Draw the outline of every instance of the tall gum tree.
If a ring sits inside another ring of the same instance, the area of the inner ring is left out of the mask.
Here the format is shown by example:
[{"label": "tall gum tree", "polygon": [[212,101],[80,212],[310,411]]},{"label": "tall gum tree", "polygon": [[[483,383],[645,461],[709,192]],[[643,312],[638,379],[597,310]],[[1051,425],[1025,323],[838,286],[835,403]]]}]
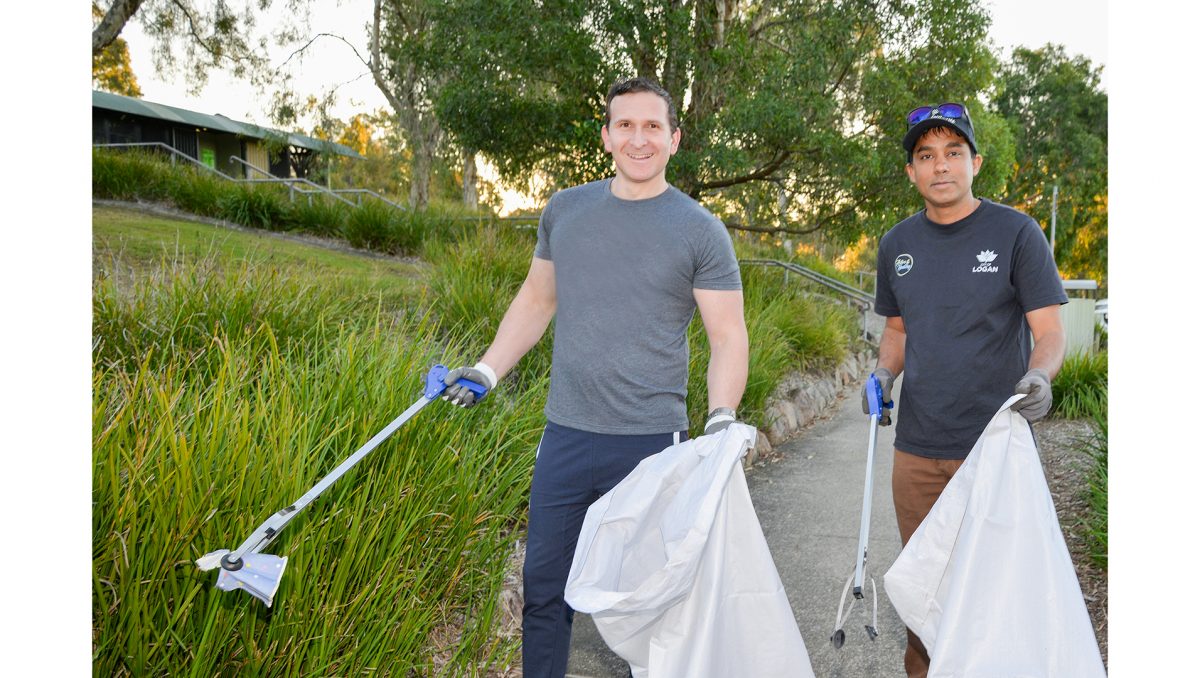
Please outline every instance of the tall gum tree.
[{"label": "tall gum tree", "polygon": [[[598,141],[605,91],[618,76],[653,76],[671,93],[679,108],[683,136],[680,150],[667,169],[670,182],[715,210],[732,227],[773,232],[808,233],[820,231],[837,240],[852,241],[865,231],[876,234],[920,204],[903,176],[903,115],[914,106],[948,100],[974,104],[991,83],[996,62],[986,43],[989,19],[979,0],[922,3],[905,0],[601,0],[450,0],[440,4],[427,59],[446,74],[435,102],[441,125],[465,146],[476,148],[494,163],[503,179],[519,185],[535,173],[549,177],[549,189],[607,176],[612,168]],[[971,105],[981,129],[995,128],[999,145],[989,151],[989,160],[1011,165],[1011,139],[1003,122],[978,105]],[[1003,188],[1004,174],[986,166],[977,185],[985,195]]]}]

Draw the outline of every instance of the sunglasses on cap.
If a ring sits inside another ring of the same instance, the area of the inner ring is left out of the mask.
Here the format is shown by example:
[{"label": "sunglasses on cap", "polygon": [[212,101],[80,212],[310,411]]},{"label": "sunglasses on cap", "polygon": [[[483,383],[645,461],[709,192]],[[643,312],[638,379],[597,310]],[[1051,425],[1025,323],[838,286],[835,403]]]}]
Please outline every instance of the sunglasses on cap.
[{"label": "sunglasses on cap", "polygon": [[952,119],[964,119],[969,121],[969,116],[964,105],[957,103],[943,103],[936,106],[923,106],[915,108],[906,115],[909,128],[933,117]]}]

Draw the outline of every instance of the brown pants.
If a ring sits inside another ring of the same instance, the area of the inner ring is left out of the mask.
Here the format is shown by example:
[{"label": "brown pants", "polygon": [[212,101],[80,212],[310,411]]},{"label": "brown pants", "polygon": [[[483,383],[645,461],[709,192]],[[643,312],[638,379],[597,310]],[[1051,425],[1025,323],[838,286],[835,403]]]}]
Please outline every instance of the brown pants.
[{"label": "brown pants", "polygon": [[[965,460],[950,460],[926,458],[895,449],[892,479],[892,492],[902,544],[906,545],[914,532],[927,515],[949,481]],[[926,678],[931,660],[918,636],[910,628],[907,632],[908,641],[904,662],[908,678]]]}]

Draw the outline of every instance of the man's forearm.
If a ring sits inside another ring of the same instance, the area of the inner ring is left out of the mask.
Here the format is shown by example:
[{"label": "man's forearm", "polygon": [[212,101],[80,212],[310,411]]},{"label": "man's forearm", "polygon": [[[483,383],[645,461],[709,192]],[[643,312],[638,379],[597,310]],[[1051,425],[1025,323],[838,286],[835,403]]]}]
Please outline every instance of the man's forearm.
[{"label": "man's forearm", "polygon": [[707,377],[709,411],[721,407],[726,407],[736,410],[744,393],[748,375],[748,359],[749,347],[748,336],[743,325],[740,332],[734,331],[728,336],[712,344]]},{"label": "man's forearm", "polygon": [[888,369],[894,376],[898,376],[904,369],[904,361],[906,337],[906,333],[886,325],[881,338],[877,367]]},{"label": "man's forearm", "polygon": [[498,379],[503,378],[530,349],[540,340],[554,315],[556,305],[538,300],[523,287],[502,319],[495,338],[481,360],[495,371]]},{"label": "man's forearm", "polygon": [[1062,365],[1065,355],[1065,333],[1061,331],[1050,331],[1037,338],[1029,361],[1028,369],[1044,369],[1052,380],[1056,376]]}]

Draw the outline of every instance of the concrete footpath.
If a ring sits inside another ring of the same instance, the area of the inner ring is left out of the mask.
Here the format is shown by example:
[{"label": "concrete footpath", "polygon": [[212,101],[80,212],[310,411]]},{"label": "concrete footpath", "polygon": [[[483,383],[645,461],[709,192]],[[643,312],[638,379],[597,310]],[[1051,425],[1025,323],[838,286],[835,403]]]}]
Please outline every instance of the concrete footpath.
[{"label": "concrete footpath", "polygon": [[[846,642],[839,651],[828,641],[835,623],[838,602],[844,583],[853,569],[861,513],[869,420],[862,414],[857,385],[846,386],[838,403],[822,419],[781,448],[781,460],[754,468],[747,476],[750,494],[818,678],[878,678],[903,675],[904,628],[883,590],[883,576],[901,550],[890,491],[894,427],[880,427],[876,452],[868,570],[878,586],[878,639],[870,641],[863,626],[870,621],[870,596],[856,603],[852,614],[845,624]],[[617,678],[629,675],[627,666],[607,648],[588,615],[576,614],[568,675],[580,678]]]}]

